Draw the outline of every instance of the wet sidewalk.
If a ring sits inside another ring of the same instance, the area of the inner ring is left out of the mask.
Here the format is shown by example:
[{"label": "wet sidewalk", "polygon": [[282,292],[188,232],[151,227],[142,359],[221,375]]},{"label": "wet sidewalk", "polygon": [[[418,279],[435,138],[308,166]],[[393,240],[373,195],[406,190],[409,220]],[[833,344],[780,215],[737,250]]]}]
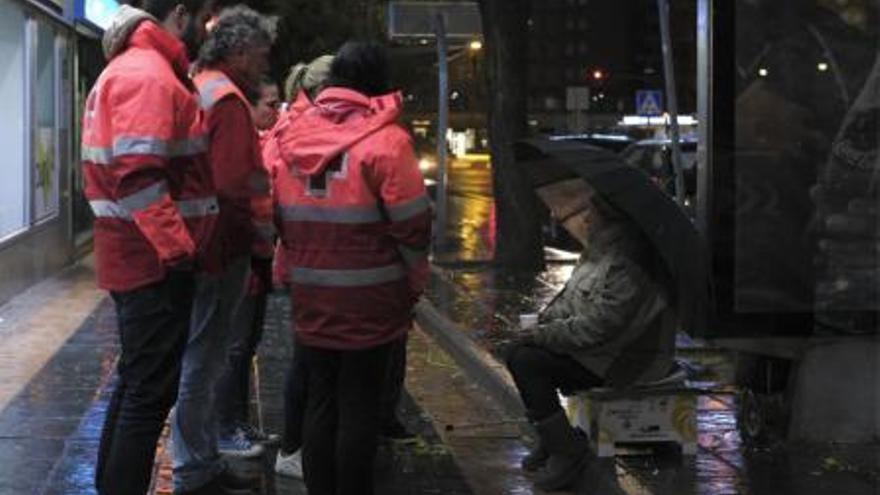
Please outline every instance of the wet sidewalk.
[{"label": "wet sidewalk", "polygon": [[[731,385],[735,356],[720,350],[705,347],[682,336],[679,340],[679,355],[687,357],[701,365],[703,386],[708,390],[698,398],[697,415],[698,450],[694,457],[682,456],[675,446],[619,450],[615,460],[604,460],[587,474],[578,486],[577,493],[678,494],[718,494],[877,495],[880,491],[880,445],[794,445],[777,440],[758,446],[746,444],[741,438],[737,424],[738,395]],[[514,385],[502,363],[504,347],[517,337],[519,314],[538,312],[562,286],[573,268],[576,257],[552,250],[545,271],[537,276],[524,277],[501,274],[486,264],[449,264],[434,267],[427,301],[419,309],[419,323],[500,403],[512,414],[522,410]]]},{"label": "wet sidewalk", "polygon": [[[81,322],[74,318],[62,323],[76,323],[71,331],[52,333],[40,327],[14,329],[37,343],[43,334],[43,346],[50,349],[47,358],[33,374],[20,379],[19,388],[0,411],[0,495],[27,494],[93,495],[94,464],[107,403],[115,385],[113,372],[118,355],[115,315],[112,303],[91,290],[91,306],[72,304],[85,296],[75,291],[55,294],[41,303],[62,312],[80,307],[91,308]],[[377,494],[434,494],[527,493],[508,488],[529,484],[518,473],[516,466],[521,453],[518,420],[505,415],[433,342],[418,331],[413,333],[410,345],[407,390],[399,411],[403,422],[419,436],[413,442],[383,445],[377,464]],[[289,361],[291,343],[287,296],[280,294],[271,296],[264,340],[259,351],[253,412],[267,432],[282,432],[283,376]],[[254,494],[306,494],[302,482],[276,477],[272,468],[275,457],[274,450],[256,461],[235,462],[232,468],[253,482]],[[159,444],[153,494],[172,493],[167,430]],[[74,277],[85,287],[89,287],[91,274],[85,268]],[[36,358],[25,356],[6,363],[8,368],[25,365]],[[15,355],[17,350],[1,346],[0,351]],[[20,340],[11,339],[6,340],[16,345]]]},{"label": "wet sidewalk", "polygon": [[[528,435],[510,382],[493,383],[486,376],[504,376],[499,351],[515,334],[516,315],[540,307],[569,275],[572,259],[560,255],[539,278],[504,277],[483,266],[436,270],[428,298],[433,303],[420,308],[421,319],[428,327],[411,335],[408,356],[407,390],[401,409],[402,420],[420,437],[409,444],[386,444],[377,463],[377,494],[534,494],[531,482],[518,468]],[[0,409],[0,494],[38,494],[93,495],[94,462],[107,401],[113,389],[113,371],[118,354],[113,305],[94,289],[89,267],[83,265],[0,309],[0,366],[7,398]],[[598,462],[581,480],[577,494],[747,494],[866,495],[879,493],[880,449],[870,446],[776,444],[758,449],[743,444],[736,425],[737,395],[721,388],[700,397],[697,416],[699,448],[695,457],[683,457],[674,449],[627,451],[632,455]],[[283,375],[289,360],[290,340],[287,296],[280,294],[271,297],[264,340],[260,348],[253,411],[266,431],[281,432]],[[254,494],[305,494],[301,482],[276,477],[272,470],[274,451],[255,462],[236,463],[234,469],[253,480]],[[155,494],[170,494],[170,462],[166,435],[159,447]],[[718,377],[726,376],[723,359],[714,361]],[[462,351],[468,353],[482,369],[462,361]],[[507,401],[498,399],[498,390],[508,394]],[[437,318],[423,318],[427,307]]]}]

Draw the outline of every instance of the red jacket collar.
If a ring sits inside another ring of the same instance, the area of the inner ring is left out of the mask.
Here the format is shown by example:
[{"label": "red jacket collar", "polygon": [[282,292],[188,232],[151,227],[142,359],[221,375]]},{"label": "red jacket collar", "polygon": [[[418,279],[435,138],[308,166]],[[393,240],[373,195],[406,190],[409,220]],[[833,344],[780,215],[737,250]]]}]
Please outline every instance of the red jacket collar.
[{"label": "red jacket collar", "polygon": [[170,63],[177,74],[184,80],[188,80],[189,63],[185,44],[166,30],[154,22],[148,20],[140,23],[130,37],[128,46],[154,50],[160,53]]},{"label": "red jacket collar", "polygon": [[239,73],[231,68],[226,64],[222,62],[207,68],[207,69],[220,72],[228,78],[244,95],[248,96],[252,94],[254,90],[244,77],[240,76]]},{"label": "red jacket collar", "polygon": [[370,99],[366,96],[356,91],[345,88],[337,87],[330,87],[325,89],[319,94],[315,100],[315,104],[319,106],[325,106],[334,107],[338,105],[343,106],[354,106],[368,108]]},{"label": "red jacket collar", "polygon": [[374,97],[369,97],[361,93],[350,89],[339,87],[330,87],[323,90],[318,96],[315,101],[315,106],[327,108],[332,111],[336,109],[347,109],[358,108],[368,109],[374,113],[378,112],[382,113],[391,111],[399,114],[402,109],[402,95],[398,92],[394,92]]}]

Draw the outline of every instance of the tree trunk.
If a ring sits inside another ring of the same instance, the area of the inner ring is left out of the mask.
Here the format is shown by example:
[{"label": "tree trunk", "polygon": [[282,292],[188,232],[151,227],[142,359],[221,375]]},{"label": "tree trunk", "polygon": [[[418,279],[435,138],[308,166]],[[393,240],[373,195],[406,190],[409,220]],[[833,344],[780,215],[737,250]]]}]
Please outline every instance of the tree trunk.
[{"label": "tree trunk", "polygon": [[516,141],[525,137],[527,133],[528,30],[529,0],[479,0],[486,53],[488,87],[490,96],[489,115],[489,134],[492,157],[493,184],[496,206],[496,263],[504,268],[523,270],[540,270],[544,265],[544,261],[539,214],[541,210],[526,170],[516,163],[512,148]]}]

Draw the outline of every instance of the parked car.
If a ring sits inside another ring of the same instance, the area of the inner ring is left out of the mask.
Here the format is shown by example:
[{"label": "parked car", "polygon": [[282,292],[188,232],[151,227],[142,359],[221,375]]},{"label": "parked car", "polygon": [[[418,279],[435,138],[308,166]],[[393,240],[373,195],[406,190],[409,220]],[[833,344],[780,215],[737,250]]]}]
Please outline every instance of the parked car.
[{"label": "parked car", "polygon": [[[636,142],[628,147],[620,153],[621,158],[628,163],[645,171],[658,185],[662,189],[672,196],[675,192],[675,184],[672,158],[671,139],[650,139]],[[685,188],[685,198],[686,206],[690,207],[694,202],[696,191],[696,162],[697,140],[683,137],[680,142],[682,166]]]},{"label": "parked car", "polygon": [[635,143],[635,139],[627,135],[610,132],[607,133],[597,132],[595,133],[571,134],[550,136],[549,139],[557,141],[564,140],[570,140],[599,147],[605,149],[618,153]]}]

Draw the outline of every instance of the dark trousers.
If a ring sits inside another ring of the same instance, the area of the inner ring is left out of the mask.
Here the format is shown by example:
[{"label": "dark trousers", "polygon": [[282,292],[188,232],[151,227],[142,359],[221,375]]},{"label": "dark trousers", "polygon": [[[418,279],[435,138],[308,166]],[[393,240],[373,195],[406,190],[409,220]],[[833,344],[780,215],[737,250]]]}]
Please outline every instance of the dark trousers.
[{"label": "dark trousers", "polygon": [[[298,350],[299,346],[294,342],[293,359],[288,368],[285,379],[285,425],[281,448],[283,454],[290,454],[300,449],[303,442],[303,428],[307,398],[307,369],[304,364],[301,354]],[[390,343],[391,347],[386,378],[383,388],[380,410],[380,428],[388,428],[396,419],[397,408],[403,391],[406,371],[406,362],[407,336]]]},{"label": "dark trousers", "polygon": [[397,407],[400,401],[404,387],[406,372],[406,355],[408,338],[406,334],[403,337],[391,343],[391,347],[387,372],[385,383],[383,390],[380,421],[383,428],[387,428],[397,421]]},{"label": "dark trousers", "polygon": [[339,351],[300,346],[301,354],[308,373],[308,396],[304,431],[303,464],[306,485],[310,495],[372,495],[374,491],[373,472],[378,440],[383,388],[386,377],[392,344],[385,344],[371,349],[352,351]]},{"label": "dark trousers", "polygon": [[228,433],[237,426],[248,423],[251,376],[254,357],[263,334],[263,329],[267,304],[269,283],[271,283],[271,260],[254,259],[252,263],[253,273],[263,281],[261,290],[255,294],[247,294],[242,302],[237,313],[233,317],[233,325],[247,326],[247,330],[239,333],[240,337],[231,343],[228,352],[226,366],[216,385],[216,406],[221,434]]},{"label": "dark trousers", "polygon": [[148,491],[153,466],[157,442],[165,421],[177,395],[183,354],[187,340],[193,296],[194,280],[191,273],[171,272],[165,280],[131,292],[115,292],[111,294],[116,306],[121,349],[117,370],[118,382],[108,406],[100,443],[96,468],[96,486],[100,495],[142,495]]},{"label": "dark trousers", "polygon": [[552,352],[542,347],[526,344],[514,345],[507,355],[507,367],[511,373],[531,421],[538,422],[562,411],[557,391],[570,392],[602,386],[603,381],[570,356]]},{"label": "dark trousers", "polygon": [[284,404],[285,425],[281,448],[282,453],[286,455],[292,454],[302,447],[303,439],[303,430],[307,399],[307,369],[304,363],[303,353],[301,347],[296,341],[296,337],[294,336],[293,354],[292,359],[288,367],[285,379]]}]

